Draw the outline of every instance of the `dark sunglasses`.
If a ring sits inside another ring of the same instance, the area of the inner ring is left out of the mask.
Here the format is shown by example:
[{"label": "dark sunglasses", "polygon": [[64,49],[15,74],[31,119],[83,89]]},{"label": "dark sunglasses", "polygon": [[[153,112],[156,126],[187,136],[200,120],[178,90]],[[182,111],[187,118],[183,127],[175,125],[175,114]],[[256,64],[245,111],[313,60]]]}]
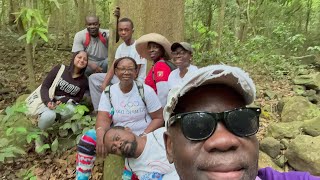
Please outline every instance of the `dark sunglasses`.
[{"label": "dark sunglasses", "polygon": [[175,122],[180,121],[180,125],[183,133],[186,138],[192,141],[199,141],[204,140],[210,137],[214,132],[216,128],[219,121],[221,121],[230,132],[237,136],[242,137],[247,137],[256,134],[259,128],[259,116],[261,113],[261,108],[250,108],[246,107],[244,108],[240,108],[229,111],[222,112],[218,113],[202,112],[190,112],[177,114],[173,116],[169,119],[168,127],[175,123]]}]

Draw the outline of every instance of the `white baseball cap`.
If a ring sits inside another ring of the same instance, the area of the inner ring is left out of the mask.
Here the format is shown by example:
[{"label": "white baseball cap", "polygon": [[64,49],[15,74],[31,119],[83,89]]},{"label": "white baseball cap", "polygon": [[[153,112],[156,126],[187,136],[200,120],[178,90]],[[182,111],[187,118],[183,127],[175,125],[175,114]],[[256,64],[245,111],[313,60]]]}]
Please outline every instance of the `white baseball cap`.
[{"label": "white baseball cap", "polygon": [[229,86],[233,88],[244,97],[245,101],[247,105],[251,104],[254,100],[256,95],[256,89],[253,81],[246,72],[239,68],[225,65],[213,65],[201,68],[194,72],[185,76],[184,82],[180,85],[170,90],[167,99],[167,103],[164,108],[163,115],[165,122],[167,128],[168,128],[169,120],[177,104],[180,97],[181,97],[189,91],[195,88],[203,85],[212,84],[224,84]]}]

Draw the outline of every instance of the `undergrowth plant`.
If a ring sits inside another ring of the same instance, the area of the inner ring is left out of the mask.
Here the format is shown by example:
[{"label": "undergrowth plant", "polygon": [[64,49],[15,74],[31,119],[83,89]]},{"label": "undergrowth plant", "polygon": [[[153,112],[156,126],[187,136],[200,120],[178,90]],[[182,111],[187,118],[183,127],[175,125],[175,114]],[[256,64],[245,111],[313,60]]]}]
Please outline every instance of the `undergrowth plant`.
[{"label": "undergrowth plant", "polygon": [[[85,114],[89,112],[89,109],[83,105],[79,105],[75,106],[75,111],[73,116],[64,122],[60,123],[56,123],[53,127],[48,129],[48,131],[44,131],[40,130],[37,126],[33,125],[30,118],[25,115],[27,109],[24,103],[17,103],[10,107],[7,107],[5,111],[5,115],[0,121],[2,125],[0,128],[0,163],[4,163],[8,158],[14,158],[20,155],[26,154],[25,150],[28,146],[32,146],[34,141],[41,141],[44,137],[49,139],[48,143],[36,148],[36,153],[42,153],[50,148],[53,153],[58,152],[59,142],[60,138],[68,137],[75,144],[78,142],[82,134],[93,127],[95,123],[95,118],[92,118],[88,115]],[[62,103],[57,107],[55,111],[59,113],[67,110],[66,105]],[[51,143],[50,139],[54,139]]]}]

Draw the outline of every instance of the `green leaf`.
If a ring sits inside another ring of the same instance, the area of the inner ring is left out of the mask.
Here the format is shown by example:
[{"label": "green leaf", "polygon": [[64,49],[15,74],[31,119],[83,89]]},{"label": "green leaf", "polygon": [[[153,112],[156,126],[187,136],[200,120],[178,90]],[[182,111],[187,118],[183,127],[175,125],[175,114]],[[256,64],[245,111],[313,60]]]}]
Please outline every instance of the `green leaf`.
[{"label": "green leaf", "polygon": [[58,128],[60,129],[70,129],[72,127],[71,123],[67,123],[63,124],[63,125]]},{"label": "green leaf", "polygon": [[37,31],[39,31],[45,33],[49,32],[48,31],[48,29],[47,28],[39,27],[38,26]]},{"label": "green leaf", "polygon": [[26,39],[28,44],[30,44],[33,38],[34,38],[33,35],[34,28],[30,28],[27,32],[27,38]]},{"label": "green leaf", "polygon": [[28,134],[27,137],[27,142],[30,143],[31,143],[33,139],[38,139],[40,136],[38,134],[32,133],[33,134]]},{"label": "green leaf", "polygon": [[68,130],[64,129],[59,129],[59,135],[62,137],[66,137],[68,134]]},{"label": "green leaf", "polygon": [[6,132],[6,136],[10,136],[12,131],[13,131],[13,128],[11,127],[7,129]]},{"label": "green leaf", "polygon": [[44,145],[35,149],[35,150],[37,153],[41,153],[45,150],[50,148],[49,144],[44,144]]},{"label": "green leaf", "polygon": [[51,150],[54,152],[56,152],[58,148],[59,142],[58,143],[58,138],[56,138],[51,145]]},{"label": "green leaf", "polygon": [[13,153],[18,154],[26,154],[26,153],[23,149],[16,147],[12,147],[11,150]]},{"label": "green leaf", "polygon": [[85,117],[84,115],[84,120],[90,122],[92,120],[91,116],[87,115]]},{"label": "green leaf", "polygon": [[28,21],[30,22],[32,20],[33,10],[31,9],[27,9],[26,14],[25,16]]},{"label": "green leaf", "polygon": [[71,118],[71,120],[77,120],[81,119],[82,115],[77,113],[78,114],[73,115]]},{"label": "green leaf", "polygon": [[43,33],[39,31],[36,33],[46,42],[48,42],[48,40],[47,36]]},{"label": "green leaf", "polygon": [[7,158],[16,157],[13,153],[9,151],[5,151],[5,152],[0,154],[2,157]]},{"label": "green leaf", "polygon": [[0,145],[1,149],[3,147],[9,146],[8,145],[10,141],[9,140],[5,138],[1,138],[0,141]]},{"label": "green leaf", "polygon": [[72,123],[71,126],[71,130],[72,128],[73,133],[77,132],[79,128],[78,127],[77,123]]},{"label": "green leaf", "polygon": [[27,34],[25,34],[21,36],[17,39],[19,41],[23,39],[26,39]]},{"label": "green leaf", "polygon": [[27,129],[24,127],[18,127],[14,129],[16,130],[14,131],[21,133],[27,133]]}]

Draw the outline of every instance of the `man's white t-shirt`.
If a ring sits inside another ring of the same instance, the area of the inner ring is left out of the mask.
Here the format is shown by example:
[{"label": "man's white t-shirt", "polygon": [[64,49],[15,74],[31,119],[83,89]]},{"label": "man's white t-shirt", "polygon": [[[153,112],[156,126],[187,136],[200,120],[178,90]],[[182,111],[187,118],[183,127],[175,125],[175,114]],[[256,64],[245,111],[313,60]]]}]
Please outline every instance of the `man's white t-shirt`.
[{"label": "man's white t-shirt", "polygon": [[[161,104],[156,94],[152,88],[147,85],[143,84],[145,100],[147,107],[147,109],[140,95],[136,83],[134,85],[131,91],[127,93],[123,93],[118,82],[110,87],[111,102],[114,109],[114,114],[112,120],[115,126],[121,126],[128,127],[132,130],[134,134],[139,135],[144,132],[144,131],[150,123],[152,119],[149,114],[158,110],[161,108]],[[110,101],[108,96],[103,92],[101,96],[99,104],[98,111],[105,111],[111,113],[111,106]]]},{"label": "man's white t-shirt", "polygon": [[146,67],[147,63],[146,59],[141,57],[136,50],[135,43],[136,45],[135,41],[132,45],[128,46],[123,42],[124,43],[120,44],[116,51],[115,58],[116,59],[123,57],[130,57],[134,59],[138,65],[141,65],[137,79],[138,81],[143,82],[144,82],[146,75]]},{"label": "man's white t-shirt", "polygon": [[188,70],[184,77],[182,79],[180,76],[180,69],[178,68],[172,71],[170,74],[168,78],[168,83],[169,89],[171,89],[180,85],[184,82],[183,81],[187,75],[192,73],[193,72],[198,70],[199,69],[195,66],[190,64],[188,68],[187,68]]},{"label": "man's white t-shirt", "polygon": [[[175,169],[174,164],[170,164],[167,159],[164,142],[163,137],[163,133],[165,132],[165,128],[163,127],[158,129],[153,132],[147,134],[147,139],[144,150],[141,155],[137,158],[126,158],[125,163],[126,169],[131,170],[138,176],[139,180],[162,179],[160,180],[167,179],[174,180],[179,179]],[[165,177],[168,176],[168,178]]]}]

